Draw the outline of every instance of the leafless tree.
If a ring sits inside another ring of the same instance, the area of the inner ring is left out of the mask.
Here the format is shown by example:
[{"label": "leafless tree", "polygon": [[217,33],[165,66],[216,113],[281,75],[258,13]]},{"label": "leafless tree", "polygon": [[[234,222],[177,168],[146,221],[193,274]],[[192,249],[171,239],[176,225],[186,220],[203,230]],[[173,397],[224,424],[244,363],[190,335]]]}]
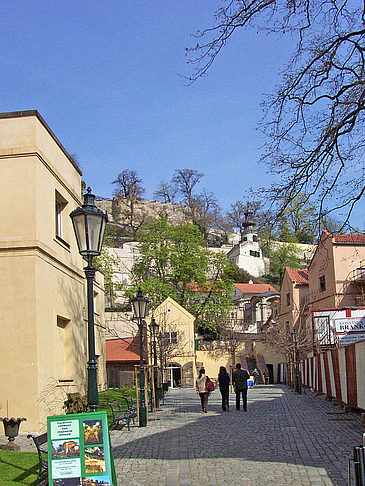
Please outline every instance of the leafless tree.
[{"label": "leafless tree", "polygon": [[170,203],[172,204],[176,202],[177,193],[177,189],[173,184],[165,182],[161,182],[158,187],[154,194],[158,199],[160,199],[165,203]]},{"label": "leafless tree", "polygon": [[188,60],[195,68],[190,78],[191,83],[205,75],[218,55],[237,29],[249,29],[262,30],[272,35],[288,35],[291,45],[295,46],[290,63],[283,69],[281,85],[275,94],[265,101],[264,106],[266,116],[261,126],[268,139],[263,160],[273,172],[280,176],[280,184],[271,186],[267,191],[273,200],[281,203],[277,209],[279,214],[291,200],[303,193],[316,204],[318,221],[330,213],[340,214],[344,226],[348,221],[354,206],[363,197],[365,189],[365,174],[363,162],[365,142],[364,129],[365,94],[365,4],[356,1],[320,0],[226,0],[216,14],[216,22],[212,27],[196,33],[198,43],[187,51]]},{"label": "leafless tree", "polygon": [[204,175],[204,174],[192,169],[176,169],[173,177],[172,182],[181,196],[185,204],[190,207],[193,202],[194,196],[193,192],[195,187],[199,182]]},{"label": "leafless tree", "polygon": [[146,221],[147,217],[146,211],[137,205],[146,191],[142,185],[142,181],[134,170],[124,169],[113,182],[116,186],[114,194],[117,199],[117,206],[121,207],[121,212],[124,221],[121,225],[132,233],[132,238],[136,239],[137,232],[143,225]]}]

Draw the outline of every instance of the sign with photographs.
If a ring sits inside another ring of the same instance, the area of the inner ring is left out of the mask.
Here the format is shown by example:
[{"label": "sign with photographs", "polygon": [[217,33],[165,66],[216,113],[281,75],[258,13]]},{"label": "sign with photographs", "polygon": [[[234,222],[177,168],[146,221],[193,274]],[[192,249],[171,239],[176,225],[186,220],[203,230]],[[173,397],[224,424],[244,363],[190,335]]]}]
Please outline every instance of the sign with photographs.
[{"label": "sign with photographs", "polygon": [[48,449],[49,477],[49,486],[117,486],[112,453],[106,411],[80,414],[73,414],[47,417]]}]

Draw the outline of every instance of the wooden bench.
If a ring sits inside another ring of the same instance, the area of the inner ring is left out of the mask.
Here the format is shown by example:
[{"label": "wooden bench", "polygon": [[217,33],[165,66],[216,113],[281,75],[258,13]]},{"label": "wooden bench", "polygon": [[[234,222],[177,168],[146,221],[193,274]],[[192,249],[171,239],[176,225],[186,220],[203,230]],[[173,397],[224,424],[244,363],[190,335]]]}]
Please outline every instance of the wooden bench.
[{"label": "wooden bench", "polygon": [[[45,433],[38,436],[34,436],[31,434],[27,435],[27,437],[32,439],[36,447],[38,455],[39,463],[39,471],[38,476],[36,481],[36,485],[48,485],[48,480],[46,479],[42,481],[41,480],[42,475],[45,471],[48,477],[48,452],[49,451],[44,448],[44,444],[47,447],[48,440],[47,433]],[[44,456],[45,455],[47,456],[45,459]]]},{"label": "wooden bench", "polygon": [[137,415],[136,410],[132,402],[125,397],[121,397],[125,402],[125,407],[117,400],[108,404],[111,409],[113,421],[112,425],[119,425],[121,422],[127,425],[129,431],[130,429],[130,422],[135,423],[135,419]]}]

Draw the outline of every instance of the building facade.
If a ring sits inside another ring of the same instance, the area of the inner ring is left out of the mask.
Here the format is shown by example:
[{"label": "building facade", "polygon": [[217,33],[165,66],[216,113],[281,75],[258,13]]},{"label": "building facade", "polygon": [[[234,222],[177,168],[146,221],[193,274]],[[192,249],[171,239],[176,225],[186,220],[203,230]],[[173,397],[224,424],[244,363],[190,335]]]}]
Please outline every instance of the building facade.
[{"label": "building facade", "polygon": [[[0,216],[0,326],[1,330],[0,351],[2,358],[0,366],[0,413],[4,416],[26,417],[27,421],[22,426],[23,431],[39,432],[45,428],[47,415],[62,413],[62,407],[66,392],[86,392],[87,382],[87,335],[86,290],[82,259],[78,251],[69,215],[76,207],[81,205],[81,172],[37,111],[0,113],[0,163],[1,167]],[[96,332],[96,353],[98,357],[99,377],[99,389],[103,388],[106,382],[104,341],[98,325],[103,323],[104,296],[102,275],[97,273],[94,289]]]}]

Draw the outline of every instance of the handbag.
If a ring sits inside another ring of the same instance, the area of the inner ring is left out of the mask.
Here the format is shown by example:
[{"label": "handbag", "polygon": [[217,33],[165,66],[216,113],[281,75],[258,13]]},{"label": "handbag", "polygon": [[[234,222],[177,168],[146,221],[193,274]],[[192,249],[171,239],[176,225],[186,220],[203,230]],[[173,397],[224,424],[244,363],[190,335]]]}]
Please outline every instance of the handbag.
[{"label": "handbag", "polygon": [[215,390],[215,386],[213,382],[211,381],[209,377],[207,377],[205,385],[207,391],[210,392],[214,391]]}]

